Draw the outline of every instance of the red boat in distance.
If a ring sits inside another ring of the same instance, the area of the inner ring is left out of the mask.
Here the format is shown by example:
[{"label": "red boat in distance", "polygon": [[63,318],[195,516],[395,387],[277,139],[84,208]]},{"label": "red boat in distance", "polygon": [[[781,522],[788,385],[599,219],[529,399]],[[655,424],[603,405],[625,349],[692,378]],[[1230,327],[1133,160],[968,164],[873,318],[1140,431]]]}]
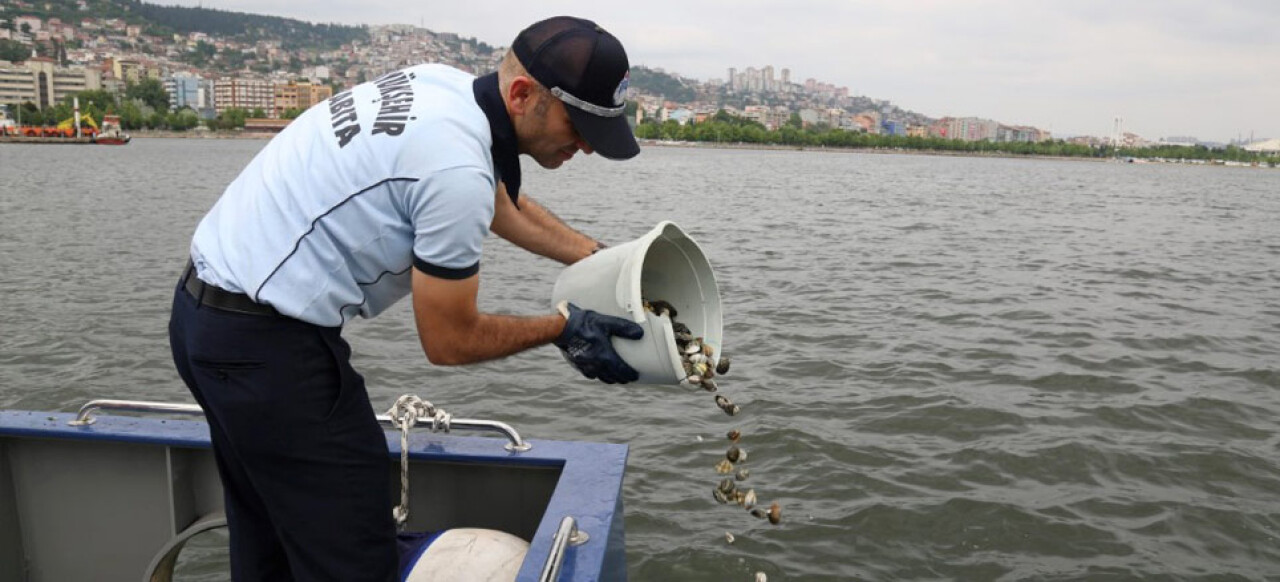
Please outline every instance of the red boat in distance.
[{"label": "red boat in distance", "polygon": [[131,136],[124,132],[121,128],[118,115],[105,115],[100,130],[94,138],[94,143],[105,145],[124,145],[130,142]]}]

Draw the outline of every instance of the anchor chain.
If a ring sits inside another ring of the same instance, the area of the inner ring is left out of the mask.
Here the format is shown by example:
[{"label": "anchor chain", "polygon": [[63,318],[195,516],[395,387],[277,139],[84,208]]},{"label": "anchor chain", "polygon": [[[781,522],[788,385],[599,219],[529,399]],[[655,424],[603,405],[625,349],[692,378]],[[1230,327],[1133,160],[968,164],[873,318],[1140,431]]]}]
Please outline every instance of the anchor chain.
[{"label": "anchor chain", "polygon": [[452,415],[413,394],[407,394],[399,397],[388,411],[391,424],[400,431],[401,467],[401,497],[400,504],[392,510],[398,531],[403,531],[409,515],[408,438],[409,431],[420,418],[431,418],[431,432],[449,432]]}]

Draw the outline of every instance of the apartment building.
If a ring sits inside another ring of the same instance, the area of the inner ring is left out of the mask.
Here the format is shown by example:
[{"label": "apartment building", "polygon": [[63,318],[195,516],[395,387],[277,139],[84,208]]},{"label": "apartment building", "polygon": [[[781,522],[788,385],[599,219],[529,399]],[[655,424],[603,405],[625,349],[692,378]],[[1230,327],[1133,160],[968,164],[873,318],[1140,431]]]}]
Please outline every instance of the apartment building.
[{"label": "apartment building", "polygon": [[172,74],[163,80],[164,86],[170,97],[170,109],[175,110],[187,108],[203,113],[207,111],[211,116],[213,111],[212,97],[213,93],[211,82],[194,73],[183,71]]},{"label": "apartment building", "polygon": [[281,117],[287,109],[296,109],[305,110],[318,103],[332,96],[332,89],[329,85],[290,81],[288,82],[276,82],[273,87],[274,101],[274,107],[270,114],[274,117]]},{"label": "apartment building", "polygon": [[938,121],[931,127],[930,134],[933,136],[962,141],[994,141],[998,139],[998,129],[1000,124],[995,121],[972,117],[960,118],[947,117]]},{"label": "apartment building", "polygon": [[222,77],[214,82],[214,108],[217,114],[223,114],[226,110],[235,108],[248,110],[261,109],[265,112],[272,112],[275,105],[274,84],[269,80],[237,77]]},{"label": "apartment building", "polygon": [[102,88],[101,73],[96,69],[80,67],[60,67],[52,59],[37,57],[23,63],[15,64],[0,61],[0,105],[18,105],[28,102],[34,103],[40,110],[56,104],[68,97],[85,90],[96,90]]}]

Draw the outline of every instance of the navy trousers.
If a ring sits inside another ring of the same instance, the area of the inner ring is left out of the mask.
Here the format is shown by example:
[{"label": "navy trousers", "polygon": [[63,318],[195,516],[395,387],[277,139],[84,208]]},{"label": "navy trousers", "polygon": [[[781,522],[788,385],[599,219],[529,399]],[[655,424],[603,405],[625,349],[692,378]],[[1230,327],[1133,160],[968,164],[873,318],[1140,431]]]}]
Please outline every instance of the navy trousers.
[{"label": "navy trousers", "polygon": [[200,304],[180,283],[175,293],[170,324],[170,343],[178,372],[206,414],[223,487],[230,534],[232,579],[237,582],[280,581],[388,582],[396,579],[397,555],[386,439],[375,418],[362,377],[350,365],[350,348],[340,335],[340,328],[326,328],[283,317],[235,313]]}]

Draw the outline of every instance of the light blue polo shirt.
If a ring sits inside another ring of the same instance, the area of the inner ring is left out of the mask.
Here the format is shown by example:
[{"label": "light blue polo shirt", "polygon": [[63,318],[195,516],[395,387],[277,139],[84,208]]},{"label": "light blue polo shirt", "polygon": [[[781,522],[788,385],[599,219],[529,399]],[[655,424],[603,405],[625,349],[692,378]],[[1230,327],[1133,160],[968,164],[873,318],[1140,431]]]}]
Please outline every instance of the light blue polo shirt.
[{"label": "light blue polo shirt", "polygon": [[[475,275],[493,216],[496,177],[490,119],[478,104],[474,76],[442,65],[420,65],[385,75],[376,81],[359,85],[309,109],[272,140],[235,179],[197,227],[190,253],[200,280],[269,305],[285,315],[322,326],[340,326],[354,316],[373,317],[409,293],[413,266],[437,277],[460,279]],[[511,125],[503,109],[501,122]]]}]

